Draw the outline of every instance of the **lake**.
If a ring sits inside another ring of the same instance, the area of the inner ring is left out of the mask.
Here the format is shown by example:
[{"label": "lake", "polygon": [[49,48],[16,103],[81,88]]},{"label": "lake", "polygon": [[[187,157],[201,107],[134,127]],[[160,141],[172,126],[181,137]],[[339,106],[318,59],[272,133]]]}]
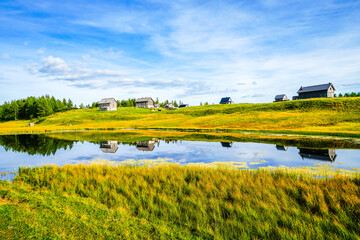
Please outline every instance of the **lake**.
[{"label": "lake", "polygon": [[[16,172],[19,167],[30,167],[47,165],[84,164],[105,161],[123,164],[143,164],[147,162],[169,162],[182,165],[191,164],[212,164],[220,162],[232,164],[238,168],[253,169],[261,167],[309,167],[325,165],[335,169],[343,169],[355,171],[360,170],[360,149],[338,149],[331,146],[319,148],[313,147],[288,146],[265,143],[247,142],[210,142],[206,141],[166,139],[153,138],[143,141],[130,141],[123,142],[118,140],[108,139],[108,141],[92,141],[65,140],[43,135],[6,135],[0,136],[0,172]],[[12,179],[14,174],[2,174],[1,179]]]}]

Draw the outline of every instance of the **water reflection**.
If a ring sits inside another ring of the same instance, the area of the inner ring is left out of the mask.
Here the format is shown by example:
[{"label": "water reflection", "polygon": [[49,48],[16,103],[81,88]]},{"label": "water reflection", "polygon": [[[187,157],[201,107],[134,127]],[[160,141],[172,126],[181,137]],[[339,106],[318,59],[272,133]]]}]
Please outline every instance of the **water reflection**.
[{"label": "water reflection", "polygon": [[222,147],[229,148],[231,148],[233,144],[232,142],[221,142]]},{"label": "water reflection", "polygon": [[118,142],[116,141],[102,141],[100,144],[100,150],[105,153],[115,153],[118,149]]},{"label": "water reflection", "polygon": [[178,164],[225,162],[241,162],[249,168],[253,169],[261,167],[277,166],[298,167],[307,167],[316,164],[323,164],[350,169],[355,168],[360,170],[360,149],[343,149],[323,144],[316,150],[317,144],[310,141],[304,146],[295,141],[291,144],[271,143],[240,142],[230,139],[215,142],[203,141],[188,141],[184,140],[148,138],[143,136],[137,136],[137,138],[130,138],[126,135],[123,139],[114,135],[110,137],[101,136],[93,139],[100,139],[104,141],[78,141],[62,140],[44,135],[9,135],[0,137],[0,172],[17,170],[19,166],[39,166],[51,164],[62,165],[66,164],[83,163],[97,159],[113,161],[152,159],[168,159],[172,162]]},{"label": "water reflection", "polygon": [[287,151],[288,147],[289,146],[284,146],[276,145],[276,149],[282,151]]},{"label": "water reflection", "polygon": [[17,152],[26,153],[30,155],[40,155],[44,156],[55,155],[58,149],[62,149],[66,150],[68,149],[72,149],[75,142],[78,141],[62,140],[49,137],[44,135],[24,134],[18,135],[0,135],[0,145],[4,147],[5,151],[10,151]]},{"label": "water reflection", "polygon": [[301,156],[303,160],[305,159],[318,160],[325,161],[329,161],[334,162],[337,156],[335,152],[335,149],[312,149],[302,148],[298,148],[299,150],[299,155]]}]

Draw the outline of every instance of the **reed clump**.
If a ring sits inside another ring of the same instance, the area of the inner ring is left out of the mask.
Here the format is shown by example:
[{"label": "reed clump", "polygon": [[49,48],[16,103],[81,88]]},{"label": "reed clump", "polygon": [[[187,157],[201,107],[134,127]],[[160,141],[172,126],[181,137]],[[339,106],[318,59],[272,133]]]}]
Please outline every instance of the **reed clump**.
[{"label": "reed clump", "polygon": [[8,202],[1,205],[0,211],[4,214],[0,221],[0,235],[17,233],[19,237],[86,238],[123,238],[142,239],[146,238],[181,239],[240,239],[244,238],[273,239],[291,238],[298,239],[357,239],[360,233],[360,175],[351,178],[339,175],[329,178],[315,178],[298,172],[255,170],[239,170],[223,168],[207,168],[192,166],[161,165],[157,167],[138,166],[78,165],[69,165],[62,167],[49,166],[34,168],[21,168],[13,183],[0,182],[0,196]]}]

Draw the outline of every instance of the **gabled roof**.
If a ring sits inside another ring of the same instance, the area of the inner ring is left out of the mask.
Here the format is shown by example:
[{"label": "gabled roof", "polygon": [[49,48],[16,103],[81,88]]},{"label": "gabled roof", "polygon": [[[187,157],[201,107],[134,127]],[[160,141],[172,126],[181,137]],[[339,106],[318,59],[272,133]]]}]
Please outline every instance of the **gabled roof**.
[{"label": "gabled roof", "polygon": [[283,99],[285,96],[287,98],[286,94],[279,94],[281,95],[277,95],[276,94],[275,99]]},{"label": "gabled roof", "polygon": [[103,104],[108,103],[115,101],[115,102],[117,101],[113,98],[103,98],[99,103],[99,104]]},{"label": "gabled roof", "polygon": [[139,98],[135,101],[138,102],[146,102],[150,101],[150,100],[154,102],[152,98],[150,97],[145,97],[143,98]]},{"label": "gabled roof", "polygon": [[182,104],[178,107],[182,108],[180,107],[186,107],[190,105],[187,104]]},{"label": "gabled roof", "polygon": [[335,90],[335,89],[332,83],[328,83],[326,84],[316,85],[312,86],[300,87],[299,91],[296,93],[304,93],[311,92],[324,91],[328,90],[331,85],[334,90]]},{"label": "gabled roof", "polygon": [[231,98],[229,97],[225,97],[220,99],[222,100],[219,102],[227,102],[231,101]]}]

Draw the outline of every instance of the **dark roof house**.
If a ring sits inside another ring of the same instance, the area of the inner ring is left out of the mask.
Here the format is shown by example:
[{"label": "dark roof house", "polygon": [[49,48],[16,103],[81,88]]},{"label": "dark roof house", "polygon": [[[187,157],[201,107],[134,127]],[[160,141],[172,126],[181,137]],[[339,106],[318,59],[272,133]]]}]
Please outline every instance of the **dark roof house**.
[{"label": "dark roof house", "polygon": [[288,101],[288,99],[286,95],[287,94],[279,94],[281,95],[276,95],[275,98],[275,102],[286,101]]},{"label": "dark roof house", "polygon": [[326,84],[325,84],[310,86],[303,87],[301,86],[297,93],[298,93],[299,97],[299,99],[320,98],[330,97],[334,97],[334,93],[335,89],[332,83],[328,83]]},{"label": "dark roof house", "polygon": [[220,104],[233,104],[234,103],[231,99],[230,97],[223,97],[225,98],[221,98]]},{"label": "dark roof house", "polygon": [[189,107],[189,105],[187,104],[182,104],[178,107],[180,108],[185,107]]}]

